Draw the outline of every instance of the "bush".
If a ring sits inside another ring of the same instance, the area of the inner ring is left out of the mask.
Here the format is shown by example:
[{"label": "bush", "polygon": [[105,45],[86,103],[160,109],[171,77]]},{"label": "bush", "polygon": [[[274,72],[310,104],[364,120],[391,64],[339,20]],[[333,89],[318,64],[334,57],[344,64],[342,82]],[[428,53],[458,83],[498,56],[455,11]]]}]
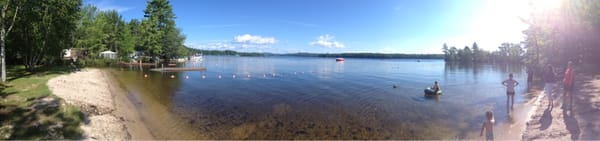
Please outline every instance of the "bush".
[{"label": "bush", "polygon": [[118,63],[117,60],[113,59],[84,59],[86,60],[81,60],[77,62],[77,66],[80,67],[108,67],[114,64]]}]

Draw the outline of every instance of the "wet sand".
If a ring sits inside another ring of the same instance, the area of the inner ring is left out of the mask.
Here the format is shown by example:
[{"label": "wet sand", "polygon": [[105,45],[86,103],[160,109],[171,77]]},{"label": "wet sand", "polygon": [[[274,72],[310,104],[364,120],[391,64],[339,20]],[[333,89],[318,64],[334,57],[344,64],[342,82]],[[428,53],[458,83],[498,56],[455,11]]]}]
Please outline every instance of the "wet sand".
[{"label": "wet sand", "polygon": [[84,139],[113,140],[148,139],[153,139],[153,136],[145,126],[140,115],[135,109],[134,105],[128,100],[126,94],[114,81],[107,72],[99,69],[84,69],[84,70],[54,78],[48,81],[48,86],[53,94],[65,100],[67,104],[72,104],[79,107],[86,116],[86,121],[80,125],[84,132]]},{"label": "wet sand", "polygon": [[558,82],[552,94],[554,103],[554,107],[549,107],[549,102],[545,94],[541,94],[536,100],[535,107],[532,111],[531,117],[526,124],[526,129],[522,136],[523,140],[595,140],[600,139],[600,108],[600,75],[581,74],[576,76],[575,89],[571,94],[567,93],[566,96],[562,87],[562,83]]}]

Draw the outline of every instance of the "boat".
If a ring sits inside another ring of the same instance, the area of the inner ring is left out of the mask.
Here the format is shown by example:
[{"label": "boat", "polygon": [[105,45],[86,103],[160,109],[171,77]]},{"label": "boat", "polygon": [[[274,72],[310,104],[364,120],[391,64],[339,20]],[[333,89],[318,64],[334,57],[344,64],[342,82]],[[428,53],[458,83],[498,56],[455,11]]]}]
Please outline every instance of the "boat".
[{"label": "boat", "polygon": [[202,62],[203,59],[203,55],[201,54],[197,54],[195,55],[191,56],[187,59],[191,62]]},{"label": "boat", "polygon": [[424,90],[425,95],[442,95],[442,90],[438,90],[437,92],[433,89],[430,87],[426,88]]},{"label": "boat", "polygon": [[336,58],[336,61],[345,61],[345,59],[343,58]]}]

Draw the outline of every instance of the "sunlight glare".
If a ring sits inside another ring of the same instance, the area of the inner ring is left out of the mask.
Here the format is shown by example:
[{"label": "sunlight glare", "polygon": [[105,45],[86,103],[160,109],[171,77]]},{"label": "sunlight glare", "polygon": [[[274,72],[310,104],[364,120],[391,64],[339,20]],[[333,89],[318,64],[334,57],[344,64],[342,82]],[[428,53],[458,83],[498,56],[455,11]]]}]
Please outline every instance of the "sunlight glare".
[{"label": "sunlight glare", "polygon": [[530,0],[531,7],[540,10],[547,10],[556,9],[560,7],[561,5],[561,0]]}]

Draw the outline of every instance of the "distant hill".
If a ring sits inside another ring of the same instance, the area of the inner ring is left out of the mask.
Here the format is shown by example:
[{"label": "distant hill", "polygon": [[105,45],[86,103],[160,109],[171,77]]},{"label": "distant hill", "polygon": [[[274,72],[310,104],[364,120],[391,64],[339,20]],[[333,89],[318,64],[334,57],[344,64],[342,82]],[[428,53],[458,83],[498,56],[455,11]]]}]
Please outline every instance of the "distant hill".
[{"label": "distant hill", "polygon": [[444,54],[395,54],[373,53],[332,53],[334,54],[326,53],[300,53],[278,54],[268,53],[246,52],[239,52],[231,50],[205,50],[190,48],[188,48],[190,53],[194,54],[198,54],[202,53],[204,55],[218,55],[237,56],[235,55],[244,56],[291,56],[314,57],[333,57],[356,58],[383,58],[412,59],[444,59]]}]

